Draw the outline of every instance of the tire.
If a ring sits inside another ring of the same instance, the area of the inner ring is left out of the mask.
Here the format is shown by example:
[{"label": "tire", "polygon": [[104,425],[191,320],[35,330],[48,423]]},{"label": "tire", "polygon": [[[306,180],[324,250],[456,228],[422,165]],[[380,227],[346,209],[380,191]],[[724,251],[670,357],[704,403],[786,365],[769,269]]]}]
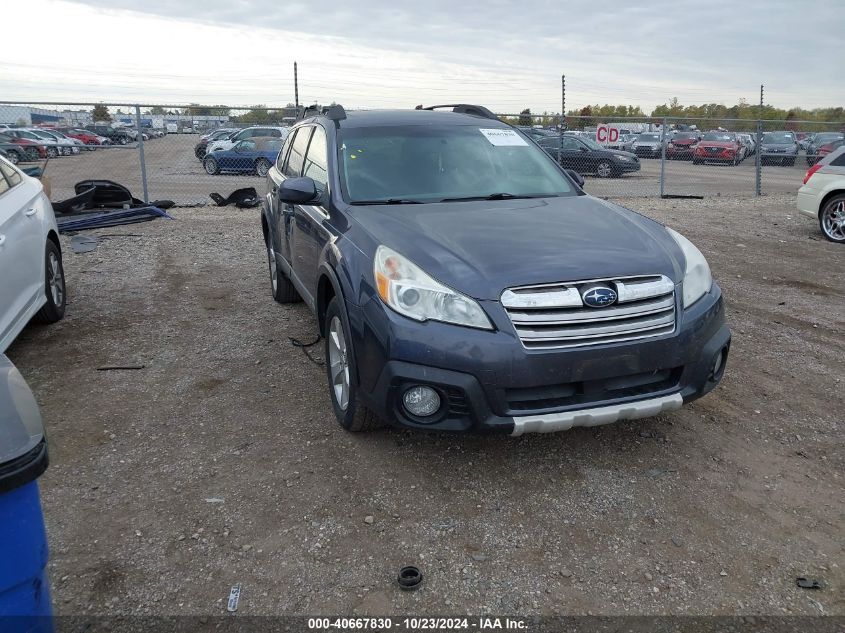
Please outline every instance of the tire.
[{"label": "tire", "polygon": [[596,166],[595,170],[597,178],[610,178],[616,176],[616,170],[614,166],[611,162],[606,160],[601,160]]},{"label": "tire", "polygon": [[26,156],[28,162],[36,162],[40,159],[40,155],[37,149],[31,148],[26,150]]},{"label": "tire", "polygon": [[793,167],[795,164],[795,158],[790,158],[786,163],[787,166]]},{"label": "tire", "polygon": [[195,149],[195,155],[199,160],[203,160],[206,154],[206,152],[204,148],[199,147]]},{"label": "tire", "polygon": [[47,146],[46,151],[47,158],[55,158],[58,154],[58,150],[54,147],[48,147]]},{"label": "tire", "polygon": [[827,239],[832,242],[841,244],[845,244],[845,195],[840,194],[832,197],[826,201],[824,206],[819,213],[819,222],[820,228]]},{"label": "tire", "polygon": [[698,165],[702,164],[703,161],[702,161],[698,159],[693,158],[692,162],[693,162],[694,165]]},{"label": "tire", "polygon": [[206,172],[211,175],[215,175],[219,173],[219,166],[216,160],[212,157],[206,157],[203,161],[203,166]]},{"label": "tire", "polygon": [[6,153],[8,159],[13,165],[17,165],[21,160],[21,156],[16,151],[12,150],[7,150]]},{"label": "tire", "polygon": [[276,302],[283,304],[297,303],[302,301],[301,297],[292,283],[278,268],[278,264],[271,246],[269,233],[265,238],[265,243],[268,259],[268,265],[270,276],[270,281],[271,295]]},{"label": "tire", "polygon": [[358,401],[357,394],[355,356],[346,315],[338,298],[334,297],[328,305],[325,316],[325,365],[330,397],[337,420],[341,427],[350,432],[366,432],[385,426],[385,422],[369,409]]},{"label": "tire", "polygon": [[256,161],[255,165],[255,169],[256,173],[259,177],[266,177],[271,165],[266,159],[261,158]]},{"label": "tire", "polygon": [[53,241],[48,239],[46,243],[45,254],[45,291],[47,302],[33,317],[33,321],[43,324],[49,324],[54,323],[62,319],[65,313],[66,301],[67,296],[64,273],[60,250]]},{"label": "tire", "polygon": [[127,143],[128,142],[126,137],[121,136],[118,140],[118,144],[122,145],[126,145]]}]

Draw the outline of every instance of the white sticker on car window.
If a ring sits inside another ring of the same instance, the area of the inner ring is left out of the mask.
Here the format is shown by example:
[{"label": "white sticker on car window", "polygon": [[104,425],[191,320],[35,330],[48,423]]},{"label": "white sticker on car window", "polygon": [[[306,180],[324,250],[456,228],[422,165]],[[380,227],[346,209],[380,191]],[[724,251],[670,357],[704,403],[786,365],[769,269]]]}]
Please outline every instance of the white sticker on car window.
[{"label": "white sticker on car window", "polygon": [[493,146],[527,146],[528,144],[516,131],[511,129],[487,128],[480,128],[479,130]]}]

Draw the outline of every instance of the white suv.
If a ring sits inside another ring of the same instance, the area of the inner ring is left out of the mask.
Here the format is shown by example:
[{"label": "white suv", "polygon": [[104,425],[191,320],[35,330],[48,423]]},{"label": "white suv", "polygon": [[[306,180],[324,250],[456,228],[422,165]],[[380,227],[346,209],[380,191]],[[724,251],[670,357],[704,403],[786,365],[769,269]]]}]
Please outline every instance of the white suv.
[{"label": "white suv", "polygon": [[799,212],[818,221],[822,232],[828,240],[838,243],[845,243],[845,145],[832,152],[810,168],[805,175],[804,182],[797,195],[797,207]]},{"label": "white suv", "polygon": [[44,323],[54,323],[64,316],[66,301],[65,280],[57,225],[52,207],[40,181],[25,174],[4,159],[0,158],[0,354],[4,351],[31,319]]},{"label": "white suv", "polygon": [[288,134],[288,128],[284,127],[265,126],[245,128],[230,138],[219,140],[209,143],[206,150],[206,154],[221,150],[228,150],[232,148],[241,140],[258,137],[266,137],[277,138],[284,141]]}]

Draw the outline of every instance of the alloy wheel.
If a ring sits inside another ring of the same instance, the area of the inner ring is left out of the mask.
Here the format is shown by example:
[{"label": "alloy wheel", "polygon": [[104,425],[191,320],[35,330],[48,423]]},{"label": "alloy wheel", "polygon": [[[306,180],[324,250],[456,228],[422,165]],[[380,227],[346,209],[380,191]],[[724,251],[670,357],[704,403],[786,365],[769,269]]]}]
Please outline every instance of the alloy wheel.
[{"label": "alloy wheel", "polygon": [[823,212],[821,222],[822,228],[827,237],[833,241],[840,242],[845,241],[845,200],[841,200],[827,205]]},{"label": "alloy wheel", "polygon": [[54,306],[61,306],[63,300],[65,288],[63,276],[60,261],[55,253],[50,252],[48,258],[48,282]]},{"label": "alloy wheel", "polygon": [[335,399],[340,409],[346,411],[349,401],[349,388],[350,380],[346,341],[340,317],[334,316],[331,321],[329,329],[329,365],[333,391]]}]

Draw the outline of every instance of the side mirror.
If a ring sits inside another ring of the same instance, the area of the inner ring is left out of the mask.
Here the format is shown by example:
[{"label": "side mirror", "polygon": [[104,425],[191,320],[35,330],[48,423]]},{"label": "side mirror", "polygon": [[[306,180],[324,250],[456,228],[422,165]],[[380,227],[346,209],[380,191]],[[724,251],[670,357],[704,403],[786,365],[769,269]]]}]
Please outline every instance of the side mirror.
[{"label": "side mirror", "polygon": [[315,201],[318,195],[314,181],[310,177],[288,178],[280,184],[278,191],[279,200],[284,203],[293,204],[305,204]]},{"label": "side mirror", "polygon": [[577,183],[579,187],[583,189],[585,182],[585,180],[581,174],[576,171],[571,169],[567,169],[566,171],[570,178]]}]

